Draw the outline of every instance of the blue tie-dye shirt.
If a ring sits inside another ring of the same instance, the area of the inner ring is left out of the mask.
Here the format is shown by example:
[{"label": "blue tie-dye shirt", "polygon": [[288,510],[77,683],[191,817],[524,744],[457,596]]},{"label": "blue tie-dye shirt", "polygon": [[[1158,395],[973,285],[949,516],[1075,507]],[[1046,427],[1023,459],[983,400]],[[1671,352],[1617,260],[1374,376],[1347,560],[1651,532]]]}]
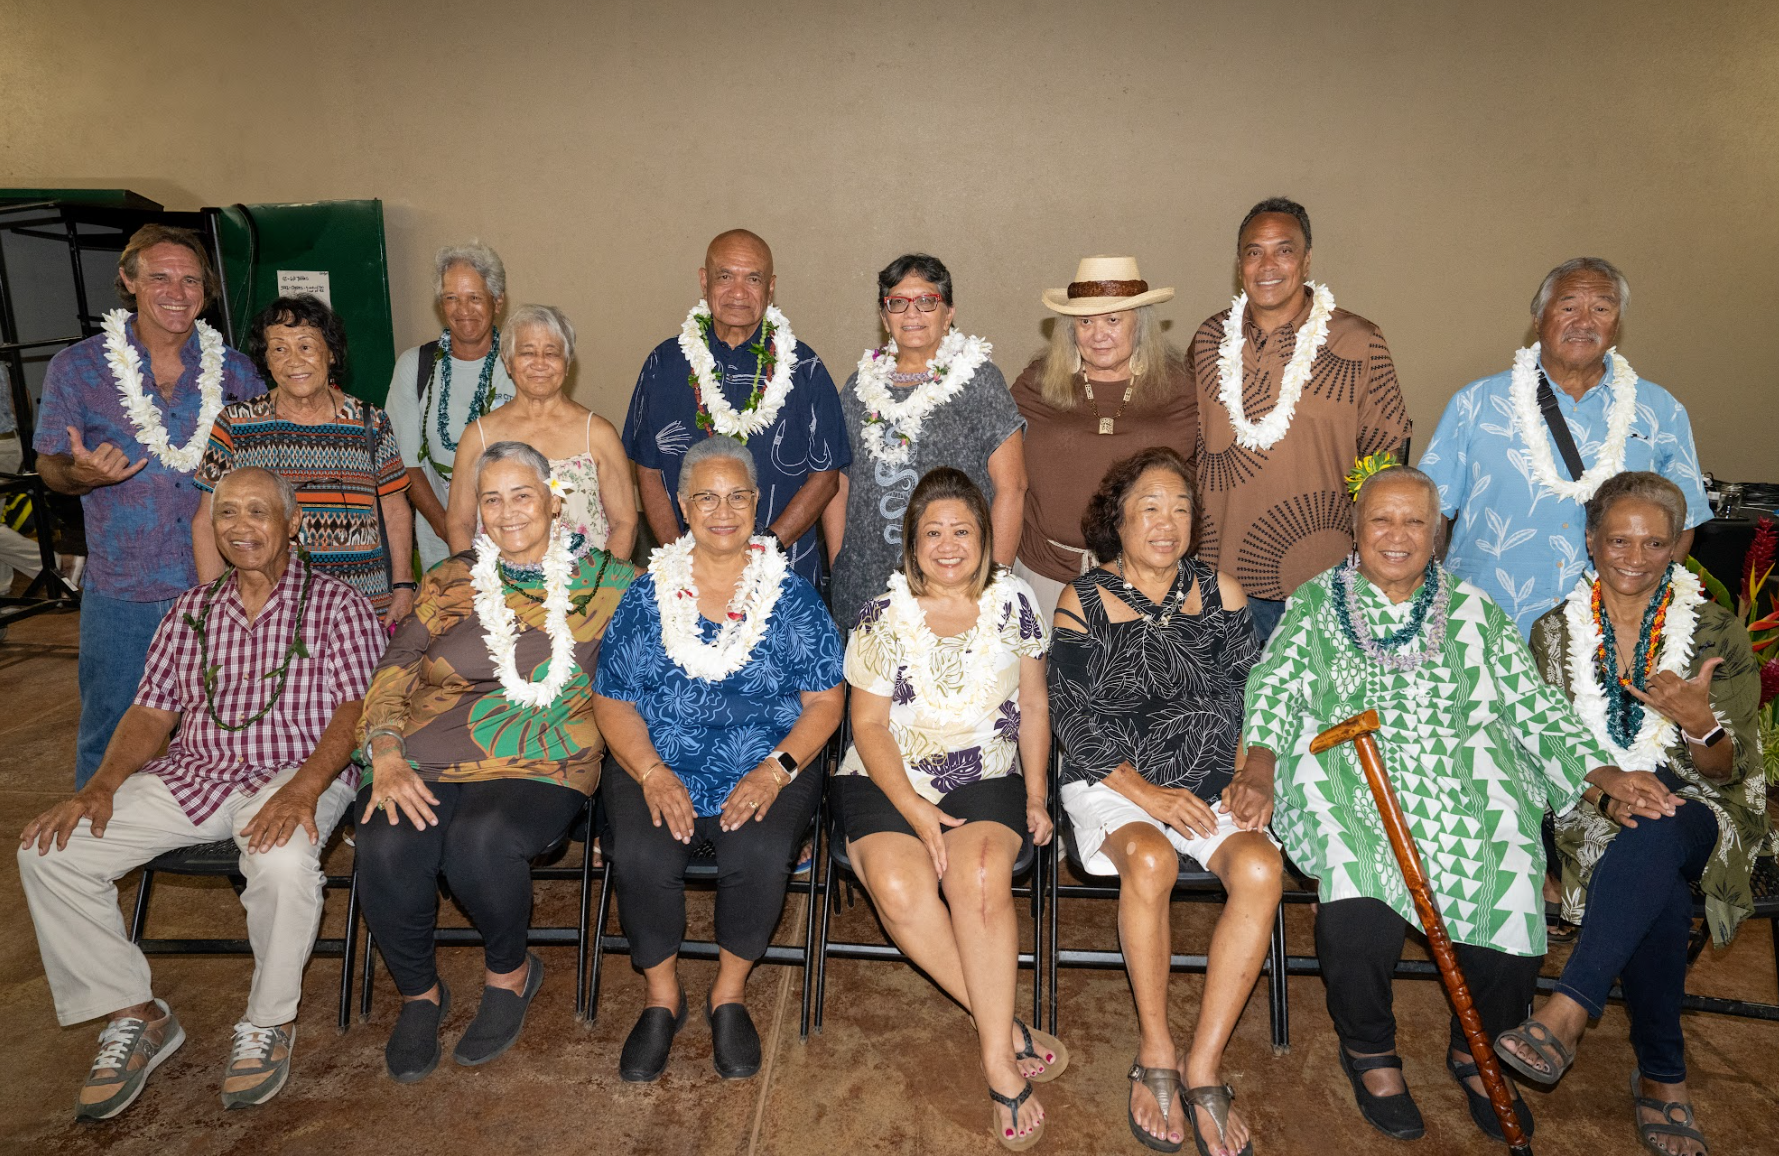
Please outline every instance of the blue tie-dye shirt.
[{"label": "blue tie-dye shirt", "polygon": [[[37,454],[71,454],[70,426],[76,429],[89,452],[106,443],[117,446],[132,464],[147,457],[147,465],[122,483],[94,489],[81,497],[88,554],[84,585],[104,597],[131,602],[168,601],[197,583],[190,527],[201,497],[191,474],[166,467],[138,441],[105,356],[104,334],[87,338],[57,354],[48,365],[33,443]],[[152,385],[150,355],[137,336],[133,315],[125,330],[142,359],[145,394],[161,413],[171,446],[183,446],[193,437],[200,407],[198,334],[195,328],[180,352],[185,367],[168,402]],[[221,391],[225,404],[261,396],[266,390],[251,362],[236,350],[225,348]],[[206,445],[207,429],[197,444]]]},{"label": "blue tie-dye shirt", "polygon": [[[1514,619],[1523,637],[1528,636],[1535,621],[1567,595],[1588,565],[1583,503],[1556,495],[1532,480],[1524,433],[1515,428],[1509,370],[1468,384],[1452,398],[1417,465],[1439,485],[1443,515],[1455,519],[1446,565],[1453,574],[1481,588]],[[1624,470],[1656,472],[1679,486],[1687,500],[1687,528],[1711,518],[1685,407],[1661,386],[1640,377],[1637,382],[1636,412],[1625,447]],[[1576,401],[1560,388],[1553,390],[1586,469],[1594,464],[1607,431],[1611,393],[1605,378]],[[1570,477],[1541,413],[1531,434],[1546,441],[1559,478]]]},{"label": "blue tie-dye shirt", "polygon": [[[774,425],[748,438],[746,443],[756,463],[760,491],[756,527],[763,531],[783,512],[812,472],[840,470],[851,464],[852,455],[836,386],[824,365],[811,348],[799,340],[790,391]],[[648,355],[633,393],[622,437],[628,457],[639,466],[660,471],[682,531],[687,524],[677,502],[680,461],[695,441],[710,435],[697,425],[698,395],[689,382],[691,369],[675,338],[663,342]],[[707,344],[719,367],[724,398],[739,411],[744,407],[753,390],[759,361],[749,347],[761,339],[761,328],[738,347],[729,347],[713,334]],[[818,584],[824,562],[814,526],[796,541],[785,543],[793,570],[812,584]]]}]

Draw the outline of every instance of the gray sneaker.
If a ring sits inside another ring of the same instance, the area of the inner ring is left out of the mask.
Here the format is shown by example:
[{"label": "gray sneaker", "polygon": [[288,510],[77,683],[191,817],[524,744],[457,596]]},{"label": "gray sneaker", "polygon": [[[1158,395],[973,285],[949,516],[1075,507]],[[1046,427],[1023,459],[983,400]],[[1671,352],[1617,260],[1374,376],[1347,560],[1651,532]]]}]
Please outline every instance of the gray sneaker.
[{"label": "gray sneaker", "polygon": [[294,1023],[286,1026],[260,1027],[244,1020],[235,1025],[230,1057],[222,1086],[221,1099],[226,1110],[262,1104],[277,1094],[287,1082],[294,1041]]},{"label": "gray sneaker", "polygon": [[183,1029],[164,1001],[156,998],[153,1002],[165,1018],[150,1032],[148,1020],[133,1017],[112,1021],[100,1032],[100,1046],[86,1081],[77,1097],[76,1121],[96,1121],[115,1117],[129,1107],[140,1094],[149,1075],[186,1040]]}]

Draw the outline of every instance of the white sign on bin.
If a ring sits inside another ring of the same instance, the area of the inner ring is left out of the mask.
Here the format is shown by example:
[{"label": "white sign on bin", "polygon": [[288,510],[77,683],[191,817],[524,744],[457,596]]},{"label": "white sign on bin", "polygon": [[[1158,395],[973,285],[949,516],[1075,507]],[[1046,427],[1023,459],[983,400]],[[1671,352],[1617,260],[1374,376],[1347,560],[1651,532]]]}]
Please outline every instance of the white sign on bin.
[{"label": "white sign on bin", "polygon": [[291,297],[307,294],[312,295],[331,308],[330,277],[328,271],[305,271],[280,269],[277,273],[278,296]]}]

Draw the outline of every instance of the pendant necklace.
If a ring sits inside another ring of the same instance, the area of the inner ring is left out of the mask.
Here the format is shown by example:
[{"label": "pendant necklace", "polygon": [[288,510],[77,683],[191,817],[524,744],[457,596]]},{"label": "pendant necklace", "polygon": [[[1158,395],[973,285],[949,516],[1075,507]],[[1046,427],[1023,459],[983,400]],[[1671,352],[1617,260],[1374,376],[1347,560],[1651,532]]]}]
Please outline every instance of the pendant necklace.
[{"label": "pendant necklace", "polygon": [[1127,386],[1117,413],[1110,417],[1102,417],[1098,409],[1092,385],[1084,371],[1082,377],[1086,397],[1097,421],[1099,435],[1113,435],[1116,418],[1121,417],[1134,391],[1134,377]]},{"label": "pendant necklace", "polygon": [[[1138,611],[1145,624],[1167,626],[1185,599],[1188,585],[1181,580],[1186,576],[1183,561],[1176,563],[1176,573],[1157,615]],[[1128,580],[1121,556],[1114,562],[1120,580],[1125,590],[1134,592],[1148,601],[1147,595]]]}]

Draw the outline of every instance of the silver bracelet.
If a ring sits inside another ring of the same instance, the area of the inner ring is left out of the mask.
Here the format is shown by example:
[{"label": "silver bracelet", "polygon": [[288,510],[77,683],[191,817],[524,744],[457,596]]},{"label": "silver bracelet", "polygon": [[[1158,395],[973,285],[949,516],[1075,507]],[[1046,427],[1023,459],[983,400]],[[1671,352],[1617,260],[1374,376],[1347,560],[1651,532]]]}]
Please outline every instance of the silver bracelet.
[{"label": "silver bracelet", "polygon": [[397,741],[399,754],[405,759],[405,737],[399,730],[385,727],[371,730],[366,733],[365,747],[366,753],[374,759],[375,755],[372,748],[376,740],[381,737],[392,737]]}]

